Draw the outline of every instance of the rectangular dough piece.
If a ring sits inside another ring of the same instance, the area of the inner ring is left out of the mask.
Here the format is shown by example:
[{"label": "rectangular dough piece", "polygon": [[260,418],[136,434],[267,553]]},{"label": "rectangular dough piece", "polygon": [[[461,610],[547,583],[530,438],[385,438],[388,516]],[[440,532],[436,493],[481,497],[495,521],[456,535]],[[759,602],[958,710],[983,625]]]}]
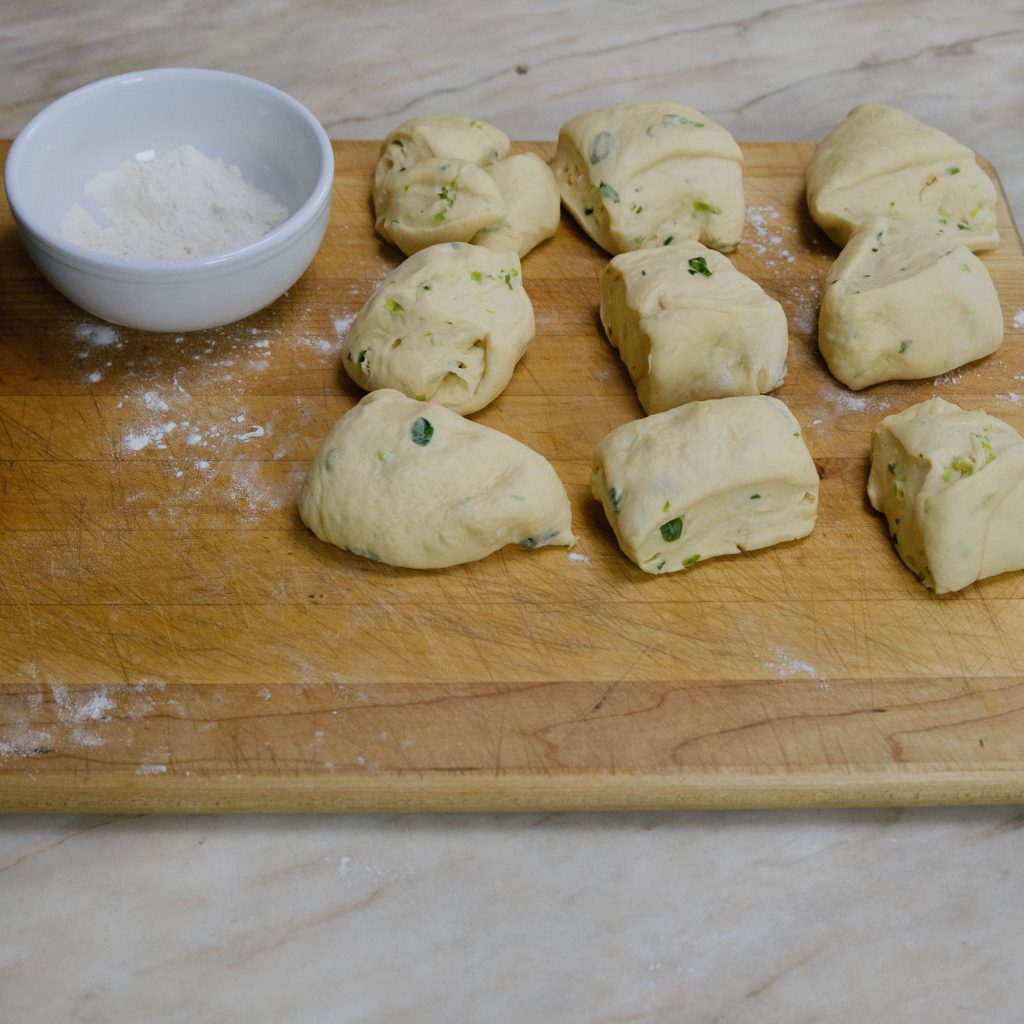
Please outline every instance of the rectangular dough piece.
[{"label": "rectangular dough piece", "polygon": [[782,402],[770,396],[743,396],[696,402],[625,424],[608,433],[596,447],[591,492],[602,504],[622,551],[646,573],[664,573],[685,569],[710,558],[760,548],[807,536],[815,524],[820,480],[796,418]]},{"label": "rectangular dough piece", "polygon": [[979,410],[966,410],[936,397],[884,418],[872,433],[871,462],[867,491],[872,506],[886,516],[895,550],[922,584],[938,593],[957,591],[982,578],[1024,567],[1024,438],[1008,424]]},{"label": "rectangular dough piece", "polygon": [[600,316],[609,343],[617,349],[631,376],[641,405],[649,415],[697,400],[766,393],[780,387],[787,371],[788,329],[784,308],[755,282],[735,269],[727,258],[695,241],[688,241],[657,249],[644,249],[614,257],[602,273]]}]

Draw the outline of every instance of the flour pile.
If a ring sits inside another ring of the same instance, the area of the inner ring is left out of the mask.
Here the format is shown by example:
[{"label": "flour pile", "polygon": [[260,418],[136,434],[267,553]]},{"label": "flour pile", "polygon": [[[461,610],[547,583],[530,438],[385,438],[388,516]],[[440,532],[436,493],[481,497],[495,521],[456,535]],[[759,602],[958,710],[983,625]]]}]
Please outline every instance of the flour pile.
[{"label": "flour pile", "polygon": [[70,241],[109,255],[141,259],[172,259],[191,258],[221,253],[256,240],[287,218],[287,210],[270,195],[245,182],[238,168],[208,157],[188,144],[156,158],[127,161],[115,171],[100,172],[86,186],[86,194],[97,200],[110,224],[103,228],[79,203],[72,206],[61,224],[63,235]]}]

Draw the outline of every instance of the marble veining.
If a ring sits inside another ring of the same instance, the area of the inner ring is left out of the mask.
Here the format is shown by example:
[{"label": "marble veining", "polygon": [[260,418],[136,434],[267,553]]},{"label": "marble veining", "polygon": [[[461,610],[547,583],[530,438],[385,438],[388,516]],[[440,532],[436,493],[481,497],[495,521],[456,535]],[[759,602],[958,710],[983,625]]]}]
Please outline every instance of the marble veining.
[{"label": "marble veining", "polygon": [[1009,1022],[1017,1020],[1024,939],[1017,870],[1024,817],[1017,808],[946,810],[639,815],[127,818],[69,817],[7,819],[0,834],[0,1017],[5,1020],[376,1022],[548,1021],[626,1024],[910,1021]]},{"label": "marble veining", "polygon": [[[895,811],[403,817],[0,817],[0,1021],[339,1022],[346,1024],[524,1024],[780,1024],[902,1022],[1014,1024],[1024,1004],[1024,910],[1018,881],[1023,817],[1018,807]],[[514,138],[553,139],[562,120],[588,107],[626,99],[675,98],[704,110],[744,140],[817,139],[860,101],[885,101],[904,108],[975,148],[997,169],[1019,222],[1024,215],[1024,170],[1019,151],[1024,108],[1024,5],[1010,0],[965,4],[944,0],[751,0],[555,3],[509,0],[502,4],[240,0],[222,3],[53,0],[45,4],[6,4],[0,36],[0,133],[11,137],[47,102],[87,81],[139,67],[185,65],[225,68],[264,79],[299,97],[337,138],[376,138],[412,114],[458,109],[494,121]]]}]

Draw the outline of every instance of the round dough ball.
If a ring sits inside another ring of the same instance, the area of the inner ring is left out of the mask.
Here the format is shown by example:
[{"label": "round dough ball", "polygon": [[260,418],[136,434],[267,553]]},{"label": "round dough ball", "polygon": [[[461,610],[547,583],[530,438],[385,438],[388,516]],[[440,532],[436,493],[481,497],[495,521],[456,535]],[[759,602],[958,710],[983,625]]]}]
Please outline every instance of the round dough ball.
[{"label": "round dough ball", "polygon": [[900,218],[953,237],[976,252],[997,247],[999,238],[996,226],[996,190],[970,149],[939,130],[894,107],[877,104],[854,106],[847,118],[821,141],[808,165],[806,174],[808,206],[812,217],[834,243],[843,247],[854,232],[878,216]]},{"label": "round dough ball", "polygon": [[453,242],[426,248],[403,262],[374,292],[351,325],[342,345],[342,364],[353,381],[365,390],[388,388],[403,392],[409,398],[434,401],[462,414],[475,413],[503,391],[535,332],[534,308],[523,286],[519,257],[513,252],[496,253],[482,246]]},{"label": "round dough ball", "polygon": [[729,132],[692,108],[671,102],[644,102],[613,105],[576,116],[561,127],[553,168],[564,205],[595,243],[613,254],[685,240],[697,240],[722,252],[732,252],[739,244],[745,216],[741,150]]},{"label": "round dough ball", "polygon": [[882,381],[934,376],[993,353],[1003,341],[1003,319],[1000,301],[986,266],[955,238],[934,233],[917,225],[880,217],[854,234],[831,268],[823,294],[819,318],[818,345],[833,375],[855,391]]},{"label": "round dough ball", "polygon": [[506,219],[505,205],[495,180],[484,170],[469,161],[439,155],[420,160],[403,169],[390,171],[374,191],[377,231],[408,256],[428,246],[448,241],[468,241],[484,228],[501,224]]},{"label": "round dough ball", "polygon": [[481,559],[509,543],[531,547],[574,544],[569,501],[564,488],[549,462],[536,452],[505,434],[472,422],[437,404],[417,402],[394,391],[380,390],[366,396],[334,425],[318,452],[303,483],[298,502],[301,520],[321,539],[367,558],[414,569],[439,568]]},{"label": "round dough ball", "polygon": [[505,205],[505,219],[500,223],[484,228],[473,237],[472,242],[497,251],[515,250],[521,258],[541,242],[555,234],[560,221],[560,198],[551,169],[536,153],[522,153],[505,158],[487,167],[486,171],[495,181]]}]

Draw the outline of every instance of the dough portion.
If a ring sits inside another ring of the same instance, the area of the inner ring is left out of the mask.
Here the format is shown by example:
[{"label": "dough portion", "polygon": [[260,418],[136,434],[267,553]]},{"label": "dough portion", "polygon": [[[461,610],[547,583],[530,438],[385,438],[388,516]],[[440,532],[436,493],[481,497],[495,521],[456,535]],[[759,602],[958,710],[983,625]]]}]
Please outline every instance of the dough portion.
[{"label": "dough portion", "polygon": [[602,275],[600,318],[610,344],[618,349],[634,383],[639,400],[647,413],[657,413],[694,400],[764,393],[778,388],[785,378],[789,328],[782,307],[749,278],[735,269],[727,258],[693,240],[669,246],[620,254],[612,259]]},{"label": "dough portion", "polygon": [[551,169],[536,153],[523,153],[504,158],[485,169],[497,186],[505,207],[505,219],[500,223],[483,228],[473,236],[473,243],[498,251],[516,251],[521,258],[541,242],[554,235],[560,222],[560,198]]},{"label": "dough portion", "polygon": [[612,254],[695,239],[724,253],[734,251],[740,241],[745,213],[742,179],[742,152],[730,133],[693,108],[671,102],[645,102],[612,105],[579,115],[562,125],[552,166],[563,203],[585,232],[599,245]]},{"label": "dough portion", "polygon": [[506,156],[510,146],[508,136],[495,126],[483,121],[459,115],[424,115],[407,120],[391,132],[383,141],[375,174],[375,186],[392,172],[402,173],[419,162],[437,157],[445,157],[465,161],[481,167],[492,164]]},{"label": "dough portion", "polygon": [[401,391],[409,398],[434,401],[464,415],[483,408],[503,391],[536,331],[532,303],[523,286],[520,261],[515,252],[494,252],[482,246],[453,242],[427,247],[403,262],[375,291],[350,326],[342,346],[342,365],[351,379],[365,391],[386,388]]},{"label": "dough portion", "polygon": [[807,536],[815,525],[820,481],[796,419],[784,404],[771,396],[741,396],[693,403],[622,425],[605,436],[596,448],[592,479],[592,495],[601,502],[623,552],[646,573],[673,572],[717,556],[751,550]]},{"label": "dough portion", "polygon": [[521,256],[556,231],[560,219],[559,200],[551,171],[534,153],[508,157],[509,138],[492,124],[458,115],[431,115],[411,119],[391,132],[383,142],[374,176],[373,199],[376,231],[408,256],[426,247],[448,241],[474,242],[499,251],[515,250]]},{"label": "dough portion", "polygon": [[449,241],[467,241],[483,228],[500,224],[505,220],[505,206],[496,182],[485,170],[468,161],[443,156],[426,158],[387,175],[382,186],[375,193],[376,230],[408,256],[428,246]]},{"label": "dough portion", "polygon": [[807,201],[812,218],[837,245],[844,246],[854,232],[879,215],[902,219],[950,237],[977,252],[997,247],[999,239],[996,223],[996,187],[978,165],[973,152],[950,136],[896,108],[878,104],[854,106],[845,120],[822,140],[807,167]]},{"label": "dough portion", "polygon": [[933,398],[885,418],[873,429],[871,444],[871,463],[867,491],[872,506],[886,517],[895,550],[922,584],[937,593],[955,592],[982,578],[1024,568],[1024,438],[1008,424],[979,410],[965,410],[940,398]]},{"label": "dough portion", "polygon": [[298,505],[301,519],[320,539],[370,559],[415,569],[441,568],[481,559],[510,543],[531,547],[574,544],[569,499],[551,464],[538,453],[508,436],[468,420],[437,404],[417,402],[389,389],[370,393],[336,422],[318,452],[301,488]]},{"label": "dough portion", "polygon": [[934,376],[993,353],[1003,341],[1003,318],[999,298],[985,264],[957,239],[899,221],[879,217],[854,234],[833,265],[823,293],[819,319],[818,346],[834,376],[855,391],[882,381]]}]

